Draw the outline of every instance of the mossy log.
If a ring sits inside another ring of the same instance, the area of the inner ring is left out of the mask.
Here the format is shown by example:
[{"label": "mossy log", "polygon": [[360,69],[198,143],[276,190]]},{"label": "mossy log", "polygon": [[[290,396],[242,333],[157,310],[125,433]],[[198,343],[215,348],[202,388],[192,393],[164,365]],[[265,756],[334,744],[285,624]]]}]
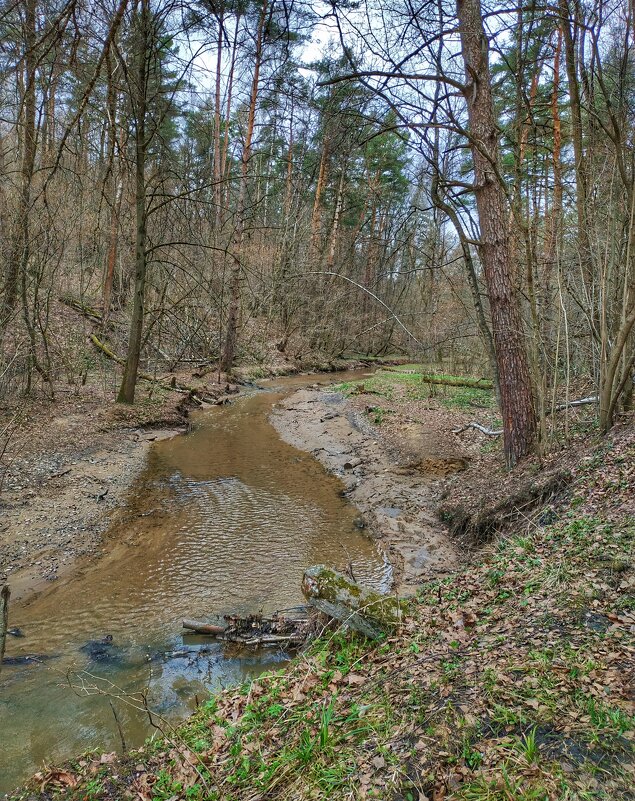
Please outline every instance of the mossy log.
[{"label": "mossy log", "polygon": [[418,375],[418,373],[388,368],[386,369],[390,372],[403,375],[413,375],[418,377],[422,383],[427,383],[437,385],[442,385],[452,387],[463,387],[484,390],[493,390],[493,385],[490,380],[482,378],[474,378],[436,375],[432,374],[422,374]]},{"label": "mossy log", "polygon": [[81,314],[85,317],[95,322],[100,323],[102,322],[102,315],[100,311],[77,299],[70,295],[63,295],[59,297],[59,301],[65,305],[73,309]]},{"label": "mossy log", "polygon": [[360,632],[371,638],[377,638],[390,633],[399,625],[405,610],[406,602],[395,597],[387,595],[362,587],[341,573],[322,565],[316,565],[305,571],[302,584],[302,590],[310,605],[327,615],[343,622],[350,628]]}]

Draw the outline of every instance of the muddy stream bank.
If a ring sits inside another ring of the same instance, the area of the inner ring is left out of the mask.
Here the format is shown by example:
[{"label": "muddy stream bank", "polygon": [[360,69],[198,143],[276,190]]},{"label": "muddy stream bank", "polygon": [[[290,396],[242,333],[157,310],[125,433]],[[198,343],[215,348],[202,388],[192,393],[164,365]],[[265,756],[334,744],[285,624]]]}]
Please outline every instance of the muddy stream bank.
[{"label": "muddy stream bank", "polygon": [[348,499],[363,514],[360,518],[368,532],[382,547],[393,567],[393,590],[404,595],[410,594],[422,581],[447,572],[459,559],[458,552],[434,512],[437,505],[437,485],[440,478],[461,468],[463,460],[457,456],[455,445],[443,440],[438,432],[428,432],[427,436],[418,435],[415,448],[405,451],[390,447],[357,409],[340,394],[306,387],[279,401],[271,417],[272,423],[283,439],[293,446],[310,453],[345,484]]},{"label": "muddy stream bank", "polygon": [[[105,552],[30,599],[12,606],[10,624],[25,636],[8,640],[7,656],[14,662],[29,654],[38,654],[38,661],[5,665],[0,676],[0,792],[8,791],[45,762],[58,762],[93,747],[120,750],[122,732],[128,748],[140,745],[153,730],[137,693],[144,690],[149,708],[171,721],[178,721],[215,690],[250,677],[285,661],[288,655],[276,650],[246,650],[181,634],[183,617],[205,618],[217,613],[269,612],[301,604],[300,579],[306,566],[322,562],[341,569],[351,562],[358,581],[387,592],[394,578],[385,550],[406,582],[420,574],[423,562],[439,570],[453,556],[430,527],[416,540],[413,552],[408,552],[406,539],[422,521],[413,511],[426,498],[408,494],[421,478],[396,485],[388,464],[375,451],[378,445],[345,416],[352,430],[312,430],[306,407],[301,420],[286,399],[317,379],[298,376],[264,383],[268,391],[250,394],[229,405],[193,414],[189,433],[152,444],[144,467],[105,536]],[[342,436],[356,448],[352,458],[366,464],[348,469],[323,457],[327,453],[341,462]],[[323,417],[339,418],[327,399],[328,408],[309,415],[323,429]],[[384,547],[360,528],[360,513],[374,521],[371,528]],[[322,441],[318,447],[296,435],[304,426]],[[328,383],[364,374],[358,372],[329,376]],[[282,403],[273,416],[281,437],[268,420],[275,406]],[[323,465],[313,457],[321,446]],[[390,547],[391,531],[397,548]],[[385,499],[394,494],[392,506]]]},{"label": "muddy stream bank", "polygon": [[39,661],[4,666],[0,678],[0,791],[7,791],[46,761],[58,761],[93,747],[120,748],[120,734],[109,702],[114,704],[128,747],[140,744],[151,731],[146,713],[133,698],[113,698],[148,688],[148,706],[169,719],[179,720],[212,690],[262,672],[287,655],[274,651],[248,652],[183,636],[180,629],[182,617],[205,617],[215,613],[271,611],[301,603],[300,580],[306,566],[319,561],[343,568],[351,557],[363,581],[387,589],[391,579],[390,569],[377,547],[354,525],[359,512],[342,497],[342,486],[311,457],[284,443],[267,420],[273,404],[293,389],[315,380],[305,377],[277,379],[269,392],[255,392],[229,405],[193,414],[190,433],[152,444],[145,467],[129,491],[125,505],[104,538],[106,553],[55,582],[30,600],[12,605],[10,625],[20,629],[24,637],[8,639],[7,656],[12,662],[31,653],[41,656]]}]

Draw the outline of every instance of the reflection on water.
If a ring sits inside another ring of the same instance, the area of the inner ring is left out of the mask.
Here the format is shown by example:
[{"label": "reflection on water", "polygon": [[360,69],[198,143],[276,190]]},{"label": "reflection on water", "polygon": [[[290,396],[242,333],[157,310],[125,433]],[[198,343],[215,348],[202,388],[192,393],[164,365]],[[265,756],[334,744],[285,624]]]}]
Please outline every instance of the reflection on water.
[{"label": "reflection on water", "polygon": [[[305,567],[320,562],[342,567],[352,559],[357,579],[385,590],[390,582],[389,569],[375,547],[355,526],[356,511],[341,497],[341,485],[312,458],[283,443],[267,420],[272,404],[284,394],[282,389],[241,398],[234,404],[195,415],[190,434],[154,444],[146,470],[131,491],[124,519],[112,527],[110,552],[97,563],[23,607],[13,610],[11,624],[22,628],[26,637],[8,642],[8,656],[37,653],[49,658],[38,664],[5,667],[0,675],[0,791],[7,791],[46,760],[57,761],[92,747],[119,748],[120,734],[109,702],[113,702],[128,745],[139,745],[151,731],[147,714],[130,699],[111,698],[148,689],[148,706],[175,721],[211,691],[256,675],[284,660],[285,655],[274,651],[245,652],[180,634],[182,617],[204,618],[217,613],[271,611],[301,604],[300,581]],[[296,378],[275,382],[287,390],[309,380]]]}]

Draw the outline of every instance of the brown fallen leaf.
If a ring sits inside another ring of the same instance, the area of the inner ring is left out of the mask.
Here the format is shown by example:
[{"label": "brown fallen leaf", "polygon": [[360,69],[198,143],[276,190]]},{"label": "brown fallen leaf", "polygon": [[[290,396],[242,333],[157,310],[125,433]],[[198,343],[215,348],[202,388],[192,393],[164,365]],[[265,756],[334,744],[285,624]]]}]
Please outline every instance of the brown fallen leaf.
[{"label": "brown fallen leaf", "polygon": [[476,614],[467,610],[462,611],[463,623],[466,628],[471,628],[475,626],[477,622],[477,618]]},{"label": "brown fallen leaf", "polygon": [[77,778],[68,772],[61,770],[51,770],[42,777],[41,789],[42,793],[49,786],[66,787],[73,788],[77,786]]},{"label": "brown fallen leaf", "polygon": [[300,702],[306,699],[306,696],[299,686],[296,686],[291,694],[291,699],[296,702]]}]

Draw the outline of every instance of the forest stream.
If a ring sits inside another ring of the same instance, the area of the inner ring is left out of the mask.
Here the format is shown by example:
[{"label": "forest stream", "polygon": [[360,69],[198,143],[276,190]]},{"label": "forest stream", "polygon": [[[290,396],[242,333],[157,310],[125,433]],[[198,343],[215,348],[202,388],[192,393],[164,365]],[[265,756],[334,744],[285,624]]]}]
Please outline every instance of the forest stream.
[{"label": "forest stream", "polygon": [[[24,637],[9,637],[7,658],[39,654],[39,661],[5,665],[0,676],[0,792],[7,792],[46,762],[58,762],[91,748],[120,749],[122,733],[127,747],[139,746],[153,730],[146,713],[129,695],[147,689],[147,707],[172,722],[178,721],[215,690],[253,676],[284,661],[288,655],[272,649],[252,651],[181,633],[183,617],[204,619],[217,614],[283,610],[301,603],[300,581],[305,567],[321,562],[341,568],[351,561],[359,581],[386,591],[391,584],[391,569],[375,544],[356,527],[358,512],[342,495],[343,485],[312,457],[283,442],[268,421],[273,405],[292,391],[315,382],[315,375],[278,379],[228,405],[193,414],[188,434],[154,443],[146,467],[130,491],[126,507],[105,537],[108,547],[105,555],[23,604],[12,607],[10,626],[19,628]],[[333,375],[332,381],[362,376],[362,372]]]}]

